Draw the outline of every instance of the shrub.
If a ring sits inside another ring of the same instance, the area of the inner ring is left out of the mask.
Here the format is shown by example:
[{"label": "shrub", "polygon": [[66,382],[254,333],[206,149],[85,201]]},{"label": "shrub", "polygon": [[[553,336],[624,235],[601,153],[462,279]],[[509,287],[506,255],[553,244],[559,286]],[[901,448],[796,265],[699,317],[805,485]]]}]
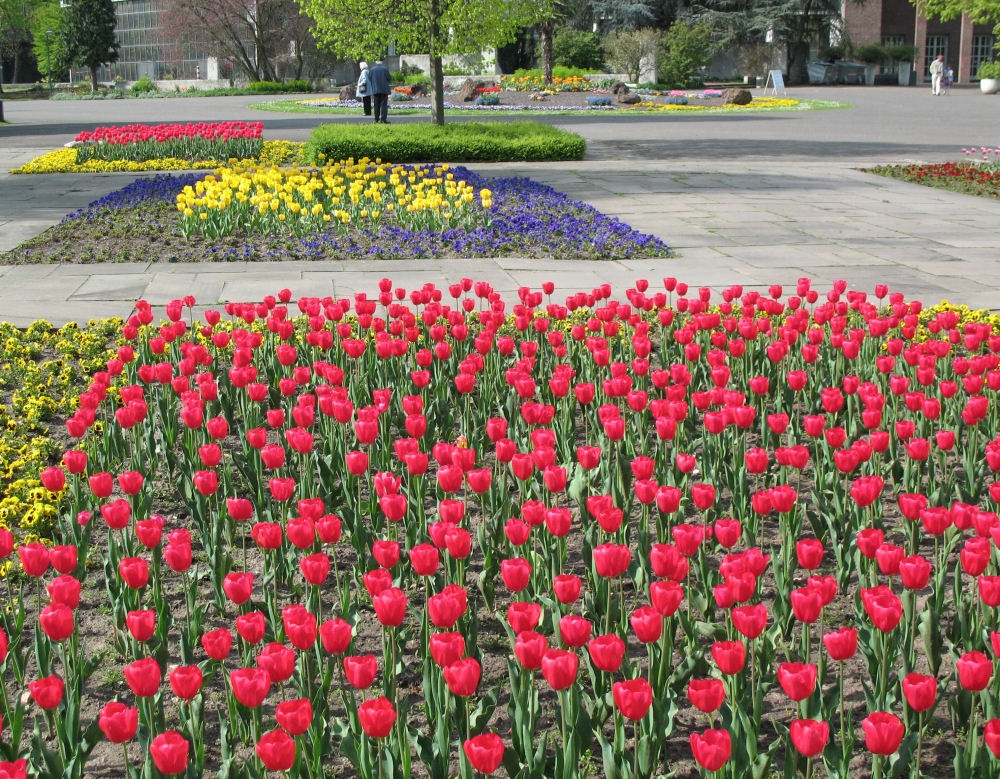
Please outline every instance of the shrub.
[{"label": "shrub", "polygon": [[553,60],[556,66],[562,66],[590,71],[601,71],[604,66],[604,53],[601,46],[599,37],[593,32],[564,29],[556,33],[553,39]]},{"label": "shrub", "polygon": [[[580,78],[591,72],[590,70],[578,67],[558,66],[553,67],[553,78],[565,79],[576,78]],[[542,77],[544,72],[539,68],[531,69],[522,68],[515,71],[513,75],[516,78],[527,77],[531,78]]]},{"label": "shrub", "polygon": [[660,72],[661,81],[683,88],[693,85],[697,69],[710,63],[714,54],[714,48],[711,39],[711,28],[706,24],[690,25],[681,21],[675,21],[664,36]]},{"label": "shrub", "polygon": [[638,30],[619,30],[606,37],[604,44],[607,62],[614,72],[623,73],[629,76],[632,81],[638,82],[643,60],[655,56],[661,44],[662,37],[659,31],[652,29],[642,29]]},{"label": "shrub", "polygon": [[890,57],[888,48],[879,44],[872,44],[861,47],[856,51],[855,56],[860,62],[875,64],[883,64],[889,61]]},{"label": "shrub", "polygon": [[153,92],[157,91],[157,87],[148,77],[144,76],[139,79],[130,87],[130,91],[134,94],[139,94]]},{"label": "shrub", "polygon": [[310,92],[311,88],[309,82],[302,80],[293,80],[285,83],[281,83],[269,81],[264,81],[252,82],[247,85],[246,91],[254,94],[274,94],[291,93]]},{"label": "shrub", "polygon": [[977,69],[977,78],[982,79],[996,79],[1000,78],[1000,62],[996,61],[991,61],[989,62],[982,62]]},{"label": "shrub", "polygon": [[551,126],[533,122],[464,122],[443,125],[415,124],[382,126],[335,124],[322,125],[314,129],[306,147],[305,158],[312,163],[322,159],[379,158],[395,163],[416,162],[451,162],[474,161],[486,162],[563,160],[582,159],[585,149],[584,138]]}]

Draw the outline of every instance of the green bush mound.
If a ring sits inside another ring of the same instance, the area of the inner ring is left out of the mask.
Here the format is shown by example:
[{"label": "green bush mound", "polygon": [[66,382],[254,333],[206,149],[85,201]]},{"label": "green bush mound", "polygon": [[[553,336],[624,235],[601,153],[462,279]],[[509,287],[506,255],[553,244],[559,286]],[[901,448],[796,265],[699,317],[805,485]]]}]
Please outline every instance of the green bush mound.
[{"label": "green bush mound", "polygon": [[545,124],[526,122],[456,122],[443,125],[425,124],[377,125],[331,124],[321,125],[313,130],[305,151],[307,161],[318,162],[321,154],[325,159],[378,158],[395,163],[422,162],[491,162],[573,160],[582,159],[586,145],[584,139],[577,135]]}]

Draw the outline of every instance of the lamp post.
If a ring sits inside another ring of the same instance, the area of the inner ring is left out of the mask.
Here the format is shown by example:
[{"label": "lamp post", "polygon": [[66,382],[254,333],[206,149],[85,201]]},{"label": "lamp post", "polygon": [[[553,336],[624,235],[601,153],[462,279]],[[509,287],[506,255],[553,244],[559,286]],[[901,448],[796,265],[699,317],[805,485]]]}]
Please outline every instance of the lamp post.
[{"label": "lamp post", "polygon": [[53,32],[52,30],[45,30],[46,40],[47,77],[50,97],[53,89],[52,82],[52,74],[50,50],[50,43]]}]

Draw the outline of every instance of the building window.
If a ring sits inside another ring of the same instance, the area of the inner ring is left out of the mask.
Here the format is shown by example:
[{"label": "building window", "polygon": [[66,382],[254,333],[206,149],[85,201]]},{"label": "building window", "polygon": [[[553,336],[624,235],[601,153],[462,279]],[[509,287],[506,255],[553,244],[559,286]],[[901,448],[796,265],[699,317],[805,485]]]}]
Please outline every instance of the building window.
[{"label": "building window", "polygon": [[901,35],[883,35],[881,41],[882,45],[888,48],[893,48],[903,46],[905,43],[905,36]]},{"label": "building window", "polygon": [[930,80],[930,64],[939,56],[943,56],[946,68],[948,65],[948,35],[928,35],[926,39],[925,54],[925,71],[924,76],[925,80]]},{"label": "building window", "polygon": [[971,73],[975,79],[980,63],[991,60],[995,42],[992,35],[973,36],[971,58]]}]

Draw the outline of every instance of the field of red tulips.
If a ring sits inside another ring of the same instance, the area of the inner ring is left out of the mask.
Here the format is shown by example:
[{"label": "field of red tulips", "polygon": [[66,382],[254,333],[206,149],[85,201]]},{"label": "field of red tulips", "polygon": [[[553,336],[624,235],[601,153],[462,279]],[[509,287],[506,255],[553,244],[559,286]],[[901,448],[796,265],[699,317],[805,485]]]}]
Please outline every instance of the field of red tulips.
[{"label": "field of red tulips", "polygon": [[403,290],[384,278],[369,298],[293,298],[291,293],[195,315],[194,298],[172,301],[161,315],[142,301],[60,429],[66,452],[38,478],[60,507],[52,543],[31,543],[0,527],[0,560],[8,560],[0,638],[0,777],[310,777],[610,777],[992,777],[1000,775],[1000,567],[1000,481],[1000,328],[995,318],[944,304],[929,308],[889,291],[816,290],[803,278],[792,295],[729,288],[720,296],[667,279],[614,294],[608,286],[553,302],[551,284],[507,306],[486,282]]},{"label": "field of red tulips", "polygon": [[193,160],[206,160],[253,159],[261,155],[263,122],[228,122],[146,125],[105,126],[79,133],[76,137],[77,165],[93,159],[139,161],[170,158]]}]

